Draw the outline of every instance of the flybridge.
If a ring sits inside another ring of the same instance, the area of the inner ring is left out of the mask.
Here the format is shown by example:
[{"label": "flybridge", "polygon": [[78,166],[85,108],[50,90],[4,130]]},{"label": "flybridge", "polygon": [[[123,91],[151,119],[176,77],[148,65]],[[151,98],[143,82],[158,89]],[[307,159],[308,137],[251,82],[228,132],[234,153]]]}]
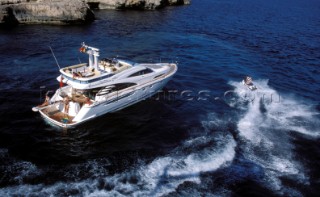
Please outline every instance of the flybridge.
[{"label": "flybridge", "polygon": [[86,45],[85,44],[83,41],[81,48],[80,47],[80,52],[85,53],[87,53],[89,56],[89,67],[92,68],[98,69],[98,63],[99,65],[98,58],[100,56],[99,51],[99,49]]},{"label": "flybridge", "polygon": [[64,78],[65,78],[72,81],[80,83],[87,83],[93,79],[96,78],[101,79],[99,78],[103,75],[105,78],[105,75],[103,71],[102,73],[100,68],[99,70],[99,58],[100,54],[99,53],[99,49],[87,45],[83,42],[81,46],[80,51],[81,53],[85,53],[89,55],[89,67],[87,63],[83,63],[75,65],[70,66],[60,69],[60,71]]},{"label": "flybridge", "polygon": [[99,49],[87,45],[83,42],[80,49],[80,53],[85,53],[89,55],[89,63],[82,63],[70,66],[65,67],[60,69],[61,76],[56,79],[61,82],[66,83],[69,85],[74,86],[80,89],[85,89],[90,87],[86,85],[79,86],[79,84],[89,84],[98,81],[103,80],[132,67],[135,64],[132,62],[116,59],[117,58],[109,59],[105,58],[99,61]]}]

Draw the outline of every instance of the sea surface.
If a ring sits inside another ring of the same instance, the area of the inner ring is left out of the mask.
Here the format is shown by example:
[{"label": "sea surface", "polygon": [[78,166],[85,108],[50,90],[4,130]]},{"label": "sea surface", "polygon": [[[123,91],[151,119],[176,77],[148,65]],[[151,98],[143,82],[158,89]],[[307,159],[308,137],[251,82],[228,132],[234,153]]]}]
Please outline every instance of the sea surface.
[{"label": "sea surface", "polygon": [[[320,176],[320,0],[193,0],[190,6],[170,7],[156,11],[95,11],[97,18],[92,24],[83,26],[58,26],[32,25],[0,30],[0,196],[241,196],[319,196]],[[87,56],[79,53],[81,41],[101,49],[101,57],[122,57],[138,62],[178,62],[178,72],[162,91],[155,96],[118,112],[107,114],[74,129],[62,130],[49,125],[37,114],[30,109],[42,102],[44,93],[58,88],[58,68],[48,46],[52,47],[61,67],[87,61]],[[252,92],[240,83],[245,75],[252,76],[258,91]]]}]

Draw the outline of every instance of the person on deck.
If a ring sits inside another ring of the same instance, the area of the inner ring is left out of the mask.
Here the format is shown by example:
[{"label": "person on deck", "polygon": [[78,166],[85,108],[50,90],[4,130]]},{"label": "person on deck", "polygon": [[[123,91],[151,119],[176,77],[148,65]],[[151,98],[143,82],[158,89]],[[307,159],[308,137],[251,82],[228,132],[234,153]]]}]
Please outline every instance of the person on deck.
[{"label": "person on deck", "polygon": [[46,93],[45,101],[40,105],[37,107],[44,107],[49,105],[50,103],[50,98]]},{"label": "person on deck", "polygon": [[82,77],[83,77],[81,73],[79,72],[73,72],[73,78]]},{"label": "person on deck", "polygon": [[69,97],[67,96],[63,99],[64,103],[64,111],[67,115],[69,111]]},{"label": "person on deck", "polygon": [[86,103],[84,104],[91,105],[92,103],[92,102],[89,97],[86,97],[85,99]]}]

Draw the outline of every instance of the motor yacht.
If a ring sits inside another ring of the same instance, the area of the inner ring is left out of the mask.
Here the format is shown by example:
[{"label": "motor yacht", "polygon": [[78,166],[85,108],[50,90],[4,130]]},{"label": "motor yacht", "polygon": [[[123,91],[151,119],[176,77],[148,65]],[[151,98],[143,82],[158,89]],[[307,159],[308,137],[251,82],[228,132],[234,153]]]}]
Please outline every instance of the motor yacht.
[{"label": "motor yacht", "polygon": [[57,79],[60,83],[60,88],[56,90],[52,97],[46,95],[46,99],[44,103],[33,108],[32,110],[40,113],[42,117],[50,123],[57,126],[65,128],[74,127],[85,122],[107,113],[117,111],[150,97],[155,94],[164,87],[177,71],[177,65],[174,63],[135,63],[131,61],[115,58],[110,59],[106,58],[99,60],[99,49],[87,45],[83,42],[79,52],[89,54],[89,62],[65,67],[59,69],[60,74]]}]

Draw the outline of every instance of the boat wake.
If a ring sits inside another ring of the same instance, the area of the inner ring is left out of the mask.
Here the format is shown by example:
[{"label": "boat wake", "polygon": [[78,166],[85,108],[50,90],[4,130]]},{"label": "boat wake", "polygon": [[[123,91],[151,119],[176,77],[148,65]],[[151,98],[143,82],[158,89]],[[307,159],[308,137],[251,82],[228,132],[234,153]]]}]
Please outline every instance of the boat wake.
[{"label": "boat wake", "polygon": [[[83,170],[91,172],[90,178],[78,181],[70,182],[58,182],[50,185],[36,184],[30,184],[22,179],[13,186],[10,186],[0,189],[0,196],[25,195],[51,195],[56,196],[62,195],[99,196],[160,196],[175,191],[179,186],[187,182],[197,184],[201,183],[201,173],[210,172],[229,166],[232,162],[235,156],[235,151],[236,143],[231,134],[225,131],[221,131],[211,120],[206,120],[202,122],[203,127],[192,132],[197,133],[195,137],[185,141],[178,147],[173,150],[167,155],[159,157],[148,163],[138,160],[134,166],[128,167],[125,171],[110,175],[103,166],[110,165],[109,160],[92,160],[85,163],[69,166],[64,169],[66,179],[71,179],[78,176]],[[10,175],[13,179],[21,177],[27,172],[23,171],[13,171]],[[36,171],[37,167],[30,163],[28,168],[30,173]],[[42,173],[39,168],[38,174]],[[46,176],[44,171],[42,175]],[[6,168],[9,168],[7,164]]]},{"label": "boat wake", "polygon": [[111,172],[108,167],[115,163],[109,158],[92,159],[82,163],[65,165],[60,170],[58,166],[38,166],[28,161],[20,161],[11,157],[7,149],[0,149],[0,159],[5,162],[0,166],[0,172],[3,176],[0,180],[0,196],[120,196],[161,196],[175,192],[180,193],[184,196],[188,195],[195,196],[201,195],[201,188],[215,188],[210,191],[219,196],[233,194],[232,185],[236,185],[247,179],[253,180],[279,195],[292,196],[303,196],[302,188],[311,184],[311,177],[302,162],[296,154],[293,139],[297,137],[318,139],[320,135],[319,115],[312,107],[291,97],[280,95],[268,85],[268,80],[259,80],[254,82],[258,89],[255,91],[251,91],[238,82],[229,82],[235,88],[233,92],[234,97],[229,103],[233,112],[224,114],[221,119],[221,114],[211,113],[201,119],[200,126],[187,129],[190,137],[165,155],[156,156],[151,160],[146,160],[139,158],[130,166],[126,166],[123,171]]},{"label": "boat wake", "polygon": [[293,135],[298,133],[307,138],[318,138],[320,134],[320,127],[319,114],[311,107],[306,104],[297,101],[293,98],[289,96],[280,96],[278,92],[268,86],[268,80],[259,80],[255,82],[259,90],[253,91],[248,91],[243,85],[236,82],[230,82],[231,85],[235,87],[235,91],[237,104],[232,103],[232,107],[239,107],[243,113],[241,113],[237,126],[241,142],[239,147],[247,159],[263,167],[265,174],[264,183],[272,190],[281,195],[289,194],[296,196],[302,196],[301,192],[296,189],[298,188],[289,187],[283,183],[282,178],[284,177],[297,183],[305,185],[309,185],[309,178],[303,165],[297,158],[294,152]]}]

